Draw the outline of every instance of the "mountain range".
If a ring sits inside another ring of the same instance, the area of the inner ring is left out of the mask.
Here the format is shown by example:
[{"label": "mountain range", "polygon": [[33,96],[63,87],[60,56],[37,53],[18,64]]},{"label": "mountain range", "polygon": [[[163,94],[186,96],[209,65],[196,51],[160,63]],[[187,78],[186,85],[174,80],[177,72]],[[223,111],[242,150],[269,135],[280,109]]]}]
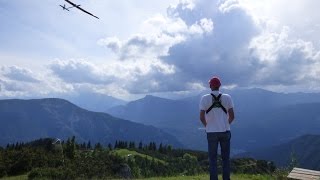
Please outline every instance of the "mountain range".
[{"label": "mountain range", "polygon": [[[319,111],[320,107],[320,94],[316,93],[277,93],[260,89],[238,89],[224,91],[232,96],[235,106],[235,112],[236,118],[232,126],[232,143],[233,153],[238,153],[262,147],[266,147],[286,142],[292,139],[307,133],[311,133],[320,134],[320,115]],[[176,100],[165,99],[153,96],[147,96],[141,99],[108,109],[107,112],[114,116],[153,126],[160,128],[173,135],[189,149],[207,150],[207,145],[205,133],[199,120],[199,103],[202,93],[197,96]]]},{"label": "mountain range", "polygon": [[99,142],[105,145],[109,143],[113,143],[117,140],[122,140],[148,143],[153,142],[166,144],[170,144],[176,147],[182,147],[181,143],[173,136],[159,129],[149,125],[144,125],[114,117],[106,113],[93,112],[81,108],[63,99],[47,98],[49,99],[17,100],[19,99],[0,100],[0,145],[5,145],[10,143],[30,141],[35,139],[48,137],[66,139],[72,136],[76,136],[77,140],[85,142],[91,141],[91,143],[95,143]]},{"label": "mountain range", "polygon": [[198,117],[198,102],[190,101],[187,99],[177,100],[173,100],[161,98],[149,95],[148,94],[145,98],[130,102],[128,104],[111,108],[107,112],[113,115],[113,116],[120,117],[125,119],[129,119],[135,122],[154,126],[160,128],[173,135],[188,148],[193,149],[202,149],[200,147],[206,146],[205,133],[203,129],[198,129],[202,127]]},{"label": "mountain range", "polygon": [[[85,101],[77,101],[82,107],[87,106],[90,110],[106,112],[95,112],[82,109],[66,100],[53,98],[45,99],[21,100],[0,100],[0,144],[19,141],[28,141],[42,137],[49,137],[66,138],[76,134],[81,141],[93,141],[105,143],[116,140],[153,141],[167,143],[180,147],[197,150],[207,150],[206,134],[199,120],[199,101],[204,92],[196,96],[174,100],[148,95],[144,98],[126,103],[111,97],[89,98],[90,94],[84,97]],[[260,89],[235,89],[233,90],[222,90],[232,96],[235,106],[236,119],[232,125],[232,154],[239,153],[286,143],[293,139],[305,134],[320,134],[320,93],[277,93]]]},{"label": "mountain range", "polygon": [[320,135],[312,135],[304,135],[294,139],[288,142],[283,144],[270,147],[257,149],[249,152],[238,154],[237,157],[251,157],[251,158],[267,160],[275,162],[277,166],[282,167],[287,167],[293,165],[303,168],[316,170],[320,170]]},{"label": "mountain range", "polygon": [[[15,99],[37,99],[54,98],[63,99],[68,101],[82,108],[90,111],[99,112],[104,112],[108,109],[115,106],[122,105],[123,105],[129,102],[114,97],[99,93],[95,92],[79,91],[81,92],[62,94],[52,94],[52,95],[48,97],[40,95],[22,96],[15,96]],[[0,99],[4,100],[7,99],[12,99],[12,97],[0,96]]]},{"label": "mountain range", "polygon": [[108,109],[115,106],[122,105],[126,104],[127,102],[123,100],[102,94],[89,92],[80,92],[82,93],[71,95],[65,96],[61,96],[61,98],[69,101],[74,104],[75,104],[80,107],[90,111],[100,112],[104,112]]}]

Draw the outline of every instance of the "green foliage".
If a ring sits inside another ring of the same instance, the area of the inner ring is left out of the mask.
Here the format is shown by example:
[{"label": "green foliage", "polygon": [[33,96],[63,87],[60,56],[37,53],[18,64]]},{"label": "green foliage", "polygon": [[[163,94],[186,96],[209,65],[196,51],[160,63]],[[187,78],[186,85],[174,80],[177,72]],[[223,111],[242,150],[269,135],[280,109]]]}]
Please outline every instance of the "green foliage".
[{"label": "green foliage", "polygon": [[74,159],[75,155],[76,144],[75,143],[75,137],[74,135],[70,141],[69,137],[64,148],[64,154],[67,158],[72,159]]},{"label": "green foliage", "polygon": [[[134,142],[117,141],[114,147],[110,144],[104,148],[100,143],[96,143],[93,150],[91,147],[91,142],[78,144],[74,137],[58,144],[53,144],[53,139],[42,139],[25,144],[19,143],[9,145],[4,149],[0,149],[0,177],[14,176],[18,175],[27,174],[29,179],[94,179],[133,178],[164,177],[179,176],[188,177],[194,175],[207,173],[209,167],[208,156],[207,152],[179,149],[175,149],[171,146],[161,144],[158,146],[153,142],[146,144],[139,143],[137,147]],[[231,159],[232,173],[259,174],[271,174],[275,171],[275,167],[273,163],[265,161],[252,159]],[[222,167],[219,167],[220,172]]]},{"label": "green foliage", "polygon": [[46,178],[53,179],[66,179],[64,170],[59,168],[60,169],[54,168],[35,168],[29,173],[28,178],[29,179],[42,179]]},{"label": "green foliage", "polygon": [[277,168],[273,174],[273,178],[274,176],[276,180],[287,180],[287,176],[289,173],[288,169],[284,168],[279,168],[278,170]]},{"label": "green foliage", "polygon": [[191,155],[187,153],[185,154],[184,155],[182,159],[182,163],[184,164],[185,174],[188,175],[192,175],[197,174],[202,171],[198,168],[200,167],[198,162],[197,157]]},{"label": "green foliage", "polygon": [[250,158],[242,158],[238,159],[233,159],[231,160],[231,164],[232,172],[236,173],[253,174],[272,174],[276,169],[276,167],[273,162],[262,160],[257,160]]}]

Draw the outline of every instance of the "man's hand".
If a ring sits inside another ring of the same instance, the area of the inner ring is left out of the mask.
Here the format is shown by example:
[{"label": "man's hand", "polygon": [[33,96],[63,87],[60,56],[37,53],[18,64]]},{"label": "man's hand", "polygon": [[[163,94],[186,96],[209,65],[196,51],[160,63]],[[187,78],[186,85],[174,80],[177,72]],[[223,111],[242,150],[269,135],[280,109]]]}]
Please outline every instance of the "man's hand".
[{"label": "man's hand", "polygon": [[206,111],[202,110],[200,112],[200,120],[204,126],[205,128],[207,124],[205,117],[205,112]]},{"label": "man's hand", "polygon": [[233,108],[232,108],[228,109],[229,120],[228,118],[229,124],[231,124],[232,123],[235,117],[234,114]]}]

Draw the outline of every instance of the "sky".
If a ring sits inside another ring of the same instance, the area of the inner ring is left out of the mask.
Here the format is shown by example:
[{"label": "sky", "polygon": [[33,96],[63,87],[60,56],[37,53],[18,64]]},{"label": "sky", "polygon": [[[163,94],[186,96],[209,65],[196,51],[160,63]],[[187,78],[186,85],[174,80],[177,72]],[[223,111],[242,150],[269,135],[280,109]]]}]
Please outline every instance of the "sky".
[{"label": "sky", "polygon": [[220,77],[223,88],[261,88],[277,92],[320,92],[320,16],[318,9],[320,1],[314,0],[158,0],[71,0],[101,19],[96,19],[74,8],[64,12],[59,5],[68,4],[62,0],[27,0],[0,0],[0,98],[57,97],[67,95],[86,93],[93,93],[111,96],[125,100],[132,100],[148,94],[170,97],[191,95],[208,89],[208,80],[215,75]]}]

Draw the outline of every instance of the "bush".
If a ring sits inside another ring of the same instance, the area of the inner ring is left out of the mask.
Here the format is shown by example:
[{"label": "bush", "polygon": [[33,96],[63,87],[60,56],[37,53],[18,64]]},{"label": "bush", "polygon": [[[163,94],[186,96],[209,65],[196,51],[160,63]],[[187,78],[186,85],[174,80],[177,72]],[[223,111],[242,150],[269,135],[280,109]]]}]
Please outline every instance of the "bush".
[{"label": "bush", "polygon": [[273,174],[273,177],[274,175],[275,179],[280,180],[286,180],[287,178],[288,173],[289,173],[287,169],[285,168],[278,168],[280,169],[276,169]]},{"label": "bush", "polygon": [[74,179],[75,177],[76,176],[67,171],[62,169],[52,168],[34,168],[28,175],[28,179]]},{"label": "bush", "polygon": [[5,168],[1,168],[0,166],[0,178],[1,178],[7,175],[6,170],[5,172]]}]

